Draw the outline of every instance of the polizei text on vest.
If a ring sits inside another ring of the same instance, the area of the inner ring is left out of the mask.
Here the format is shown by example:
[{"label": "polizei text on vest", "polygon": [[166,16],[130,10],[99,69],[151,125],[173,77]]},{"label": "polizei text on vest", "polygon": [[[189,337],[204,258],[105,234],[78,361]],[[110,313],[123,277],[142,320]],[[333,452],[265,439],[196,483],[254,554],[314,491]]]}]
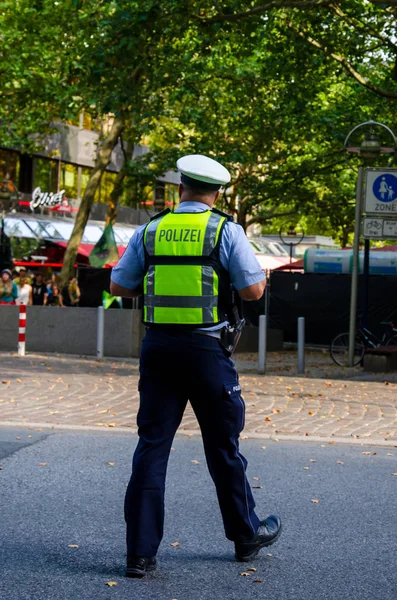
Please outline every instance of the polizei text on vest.
[{"label": "polizei text on vest", "polygon": [[191,229],[165,229],[160,231],[159,236],[159,241],[163,240],[164,237],[167,242],[200,242],[201,230]]}]

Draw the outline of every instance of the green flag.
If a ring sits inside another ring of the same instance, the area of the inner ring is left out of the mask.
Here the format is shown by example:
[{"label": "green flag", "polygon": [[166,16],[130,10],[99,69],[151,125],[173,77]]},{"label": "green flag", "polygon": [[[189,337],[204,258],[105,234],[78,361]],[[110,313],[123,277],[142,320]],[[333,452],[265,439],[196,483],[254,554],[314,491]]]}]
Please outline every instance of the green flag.
[{"label": "green flag", "polygon": [[102,299],[102,303],[106,311],[114,302],[117,302],[120,308],[122,308],[122,301],[121,297],[115,297],[105,290],[103,292]]},{"label": "green flag", "polygon": [[91,266],[99,268],[104,267],[105,265],[119,260],[119,256],[112,226],[111,223],[105,227],[102,235],[94,247],[89,257],[89,262]]}]

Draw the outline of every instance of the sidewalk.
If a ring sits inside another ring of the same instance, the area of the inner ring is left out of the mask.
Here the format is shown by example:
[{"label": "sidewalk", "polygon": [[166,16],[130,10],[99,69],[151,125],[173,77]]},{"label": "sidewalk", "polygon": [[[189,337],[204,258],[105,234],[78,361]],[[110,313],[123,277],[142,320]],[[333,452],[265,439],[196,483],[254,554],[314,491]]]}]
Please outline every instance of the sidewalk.
[{"label": "sidewalk", "polygon": [[[320,351],[312,351],[307,354],[307,377],[296,376],[296,353],[292,352],[270,353],[266,376],[256,374],[256,355],[238,355],[236,360],[247,409],[245,430],[242,437],[254,437],[278,439],[300,439],[374,443],[382,443],[397,447],[397,374],[370,374],[362,372],[360,368],[344,369],[332,364],[328,354]],[[135,430],[138,405],[138,360],[120,361],[107,360],[99,362],[94,359],[56,355],[29,355],[21,359],[14,354],[0,354],[0,424],[25,424],[33,426],[86,427]],[[188,407],[179,432],[188,435],[200,433],[192,409]]]}]

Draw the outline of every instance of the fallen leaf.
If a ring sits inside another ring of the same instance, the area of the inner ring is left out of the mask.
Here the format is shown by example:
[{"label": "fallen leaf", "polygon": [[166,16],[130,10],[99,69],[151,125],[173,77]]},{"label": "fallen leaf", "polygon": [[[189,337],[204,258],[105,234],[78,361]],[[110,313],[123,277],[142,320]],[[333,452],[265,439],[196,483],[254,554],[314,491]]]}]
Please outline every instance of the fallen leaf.
[{"label": "fallen leaf", "polygon": [[39,466],[47,466],[47,463],[45,462],[41,462],[43,463],[39,463]]},{"label": "fallen leaf", "polygon": [[246,572],[242,572],[241,571],[240,576],[247,577],[251,576],[250,575],[250,573]]},{"label": "fallen leaf", "polygon": [[17,435],[16,440],[21,440],[21,438],[22,437],[18,436]]},{"label": "fallen leaf", "polygon": [[171,448],[170,450],[173,451],[176,449],[172,447]]},{"label": "fallen leaf", "polygon": [[176,547],[180,546],[180,543],[178,542],[174,542],[170,544],[172,547]]},{"label": "fallen leaf", "polygon": [[110,581],[106,582],[106,585],[110,587],[113,587],[118,585],[118,582],[114,581]]},{"label": "fallen leaf", "polygon": [[260,579],[256,579],[255,578],[254,583],[260,583],[264,580]]},{"label": "fallen leaf", "polygon": [[257,477],[253,477],[253,478],[255,481],[259,481],[261,479]]},{"label": "fallen leaf", "polygon": [[3,379],[2,384],[10,384],[10,381],[8,380],[4,380]]},{"label": "fallen leaf", "polygon": [[271,417],[267,416],[265,419],[265,421],[270,422],[272,420]]},{"label": "fallen leaf", "polygon": [[304,469],[305,470],[309,470],[309,467],[305,466]]},{"label": "fallen leaf", "polygon": [[311,416],[315,415],[314,414],[314,412],[312,411],[308,411],[308,415]]},{"label": "fallen leaf", "polygon": [[267,556],[272,557],[272,554],[270,553],[268,553]]},{"label": "fallen leaf", "polygon": [[22,380],[20,379],[15,380],[19,383],[22,383]]},{"label": "fallen leaf", "polygon": [[68,547],[71,548],[76,549],[74,548],[79,548],[79,545],[75,544],[69,544]]},{"label": "fallen leaf", "polygon": [[393,456],[393,454],[391,453],[387,453],[387,456]]},{"label": "fallen leaf", "polygon": [[262,489],[262,486],[258,485],[253,485],[252,488],[255,489]]},{"label": "fallen leaf", "polygon": [[251,572],[255,572],[258,570],[254,567],[250,567],[246,569],[248,570],[246,571]]},{"label": "fallen leaf", "polygon": [[97,415],[98,414],[102,414],[109,413],[109,409],[105,409],[98,411]]},{"label": "fallen leaf", "polygon": [[342,464],[343,466],[344,462],[341,461],[337,461],[337,464]]},{"label": "fallen leaf", "polygon": [[108,462],[107,465],[111,466],[115,466],[116,463],[114,462]]},{"label": "fallen leaf", "polygon": [[372,453],[370,452],[361,452],[362,455],[369,455]]},{"label": "fallen leaf", "polygon": [[32,438],[32,435],[28,435],[28,438]]},{"label": "fallen leaf", "polygon": [[314,459],[309,459],[309,462],[314,463],[317,461]]},{"label": "fallen leaf", "polygon": [[192,460],[191,462],[194,464],[198,465],[199,464],[201,463],[197,460]]},{"label": "fallen leaf", "polygon": [[272,413],[274,414],[282,412],[279,410],[281,409],[272,409]]},{"label": "fallen leaf", "polygon": [[393,473],[390,475],[394,476],[397,476],[397,473]]},{"label": "fallen leaf", "polygon": [[261,449],[266,449],[266,446],[261,446]]},{"label": "fallen leaf", "polygon": [[374,455],[375,455],[379,454],[376,452],[371,453]]},{"label": "fallen leaf", "polygon": [[105,426],[111,428],[112,428],[116,427],[116,423],[105,423]]},{"label": "fallen leaf", "polygon": [[312,499],[311,502],[316,504],[320,502],[318,499]]}]

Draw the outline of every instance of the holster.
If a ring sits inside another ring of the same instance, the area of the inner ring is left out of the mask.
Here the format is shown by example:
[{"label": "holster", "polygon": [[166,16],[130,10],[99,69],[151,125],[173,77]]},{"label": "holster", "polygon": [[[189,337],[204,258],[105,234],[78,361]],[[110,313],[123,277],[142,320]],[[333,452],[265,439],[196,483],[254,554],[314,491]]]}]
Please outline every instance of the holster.
[{"label": "holster", "polygon": [[241,318],[235,325],[231,326],[224,327],[221,331],[221,335],[220,342],[222,346],[229,356],[231,356],[235,350],[239,341],[243,329],[245,325],[245,319]]}]

